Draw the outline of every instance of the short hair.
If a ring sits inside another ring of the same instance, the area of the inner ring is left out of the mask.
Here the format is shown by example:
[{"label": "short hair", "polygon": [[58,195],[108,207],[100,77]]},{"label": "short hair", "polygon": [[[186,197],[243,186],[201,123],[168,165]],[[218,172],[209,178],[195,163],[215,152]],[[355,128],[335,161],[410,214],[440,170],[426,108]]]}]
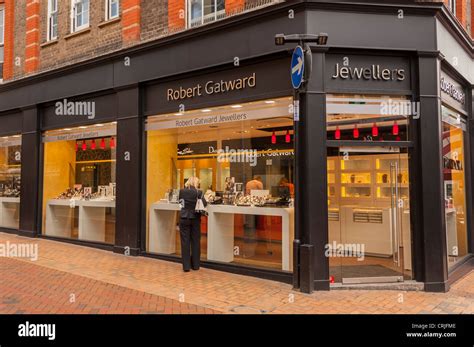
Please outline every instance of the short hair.
[{"label": "short hair", "polygon": [[193,176],[189,178],[188,179],[185,184],[186,189],[187,188],[194,187],[194,188],[198,188],[200,181],[198,177]]},{"label": "short hair", "polygon": [[262,178],[260,175],[256,175],[252,178],[255,180],[257,180],[261,181],[262,179]]}]

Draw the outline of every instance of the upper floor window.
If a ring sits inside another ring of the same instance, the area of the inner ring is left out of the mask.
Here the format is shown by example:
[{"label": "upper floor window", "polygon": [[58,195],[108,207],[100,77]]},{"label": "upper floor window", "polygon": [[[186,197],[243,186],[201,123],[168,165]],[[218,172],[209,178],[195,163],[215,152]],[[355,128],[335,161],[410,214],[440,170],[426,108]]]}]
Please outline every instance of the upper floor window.
[{"label": "upper floor window", "polygon": [[451,12],[456,15],[456,0],[449,0],[448,2],[448,6]]},{"label": "upper floor window", "polygon": [[72,9],[71,13],[72,21],[72,26],[71,31],[73,32],[81,30],[89,27],[89,18],[90,0],[72,0]]},{"label": "upper floor window", "polygon": [[[4,60],[4,41],[5,23],[5,10],[3,6],[0,6],[0,64],[3,64]],[[0,69],[0,74],[2,74],[3,70],[4,69]],[[1,78],[3,76],[0,76],[0,80]]]},{"label": "upper floor window", "polygon": [[188,17],[187,19],[188,27],[193,27],[208,23],[225,17],[225,0],[187,0],[187,9]]},{"label": "upper floor window", "polygon": [[106,13],[105,14],[105,18],[106,22],[108,20],[114,19],[119,17],[119,0],[106,0],[105,9]]},{"label": "upper floor window", "polygon": [[57,39],[58,33],[58,0],[48,0],[48,15],[47,36],[47,40],[50,41]]}]

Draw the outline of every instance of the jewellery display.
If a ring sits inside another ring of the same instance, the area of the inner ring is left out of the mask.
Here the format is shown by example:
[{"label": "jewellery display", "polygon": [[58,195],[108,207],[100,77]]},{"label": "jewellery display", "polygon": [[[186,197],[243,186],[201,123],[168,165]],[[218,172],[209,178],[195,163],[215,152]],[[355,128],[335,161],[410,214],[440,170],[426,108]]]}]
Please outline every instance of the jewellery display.
[{"label": "jewellery display", "polygon": [[21,179],[18,175],[18,177],[13,177],[8,181],[4,181],[0,183],[0,197],[20,197],[21,183]]},{"label": "jewellery display", "polygon": [[115,200],[115,183],[112,183],[108,186],[99,186],[97,192],[92,193],[92,187],[81,187],[81,185],[77,185],[73,188],[68,188],[62,193],[56,197],[56,199],[63,200],[101,200],[110,201]]}]

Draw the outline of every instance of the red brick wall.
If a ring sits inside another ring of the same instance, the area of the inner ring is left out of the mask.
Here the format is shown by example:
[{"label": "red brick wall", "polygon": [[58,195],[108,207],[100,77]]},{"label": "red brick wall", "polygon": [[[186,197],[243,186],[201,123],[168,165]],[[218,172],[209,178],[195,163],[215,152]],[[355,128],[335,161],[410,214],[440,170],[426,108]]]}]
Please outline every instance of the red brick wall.
[{"label": "red brick wall", "polygon": [[467,0],[457,0],[456,5],[456,16],[463,26],[464,27],[466,28],[467,26],[467,15],[468,11],[467,4]]},{"label": "red brick wall", "polygon": [[40,5],[39,0],[27,0],[26,7],[26,34],[25,53],[24,70],[26,74],[34,72],[38,69],[39,63],[39,56],[40,34]]},{"label": "red brick wall", "polygon": [[233,14],[238,13],[243,11],[245,4],[245,0],[227,0],[225,1],[226,13],[229,14]]},{"label": "red brick wall", "polygon": [[174,31],[186,28],[185,27],[185,0],[168,0],[168,23],[169,31]]},{"label": "red brick wall", "polygon": [[121,0],[122,12],[122,39],[125,44],[129,44],[140,40],[141,18],[141,0]]}]

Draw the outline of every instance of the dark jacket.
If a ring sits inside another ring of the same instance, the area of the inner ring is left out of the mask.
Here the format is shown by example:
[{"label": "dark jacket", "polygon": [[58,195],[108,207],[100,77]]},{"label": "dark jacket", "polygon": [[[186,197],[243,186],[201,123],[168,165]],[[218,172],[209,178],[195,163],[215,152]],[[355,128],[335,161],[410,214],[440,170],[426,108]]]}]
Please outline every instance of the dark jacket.
[{"label": "dark jacket", "polygon": [[180,218],[193,219],[198,218],[202,215],[200,213],[195,211],[195,208],[198,197],[202,199],[204,206],[208,206],[204,196],[203,192],[192,187],[190,188],[180,189],[179,194],[179,201],[184,200],[184,208],[182,208],[180,214]]}]

